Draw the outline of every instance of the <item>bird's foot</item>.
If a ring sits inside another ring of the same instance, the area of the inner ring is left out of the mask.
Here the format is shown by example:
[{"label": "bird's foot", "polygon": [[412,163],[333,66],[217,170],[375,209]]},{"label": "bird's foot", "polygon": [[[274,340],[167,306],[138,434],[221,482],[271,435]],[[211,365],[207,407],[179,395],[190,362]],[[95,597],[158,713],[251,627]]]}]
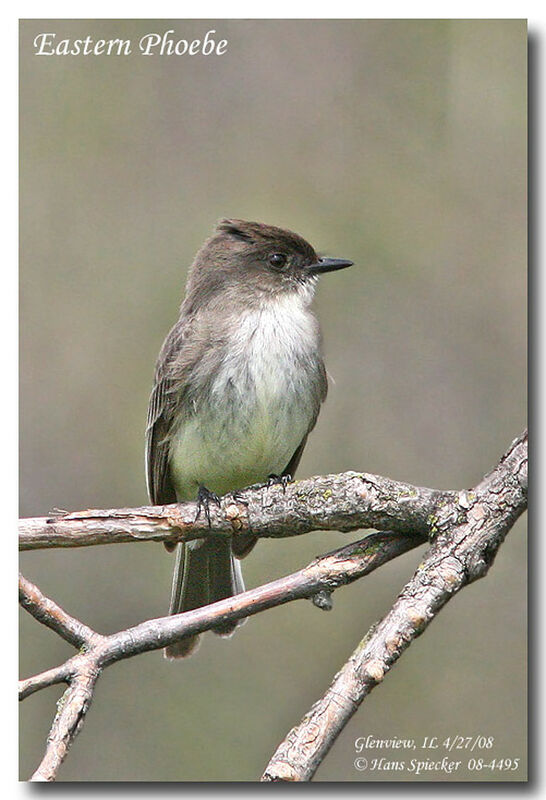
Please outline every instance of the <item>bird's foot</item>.
[{"label": "bird's foot", "polygon": [[270,474],[264,486],[270,487],[276,485],[281,485],[284,493],[288,484],[292,482],[292,477],[290,474],[280,475],[274,474]]},{"label": "bird's foot", "polygon": [[[293,481],[292,476],[288,474],[284,475],[270,474],[266,481],[250,485],[251,486],[245,487],[249,490],[259,490],[277,485],[281,485],[284,493],[287,485]],[[245,502],[241,497],[236,498],[241,502]],[[234,497],[239,494],[236,492],[231,494]]]},{"label": "bird's foot", "polygon": [[203,510],[204,512],[210,529],[211,526],[210,507],[211,502],[215,504],[219,509],[221,505],[221,501],[219,496],[215,493],[209,490],[205,486],[200,485],[198,490],[197,501],[197,511],[194,522],[196,522]]},{"label": "bird's foot", "polygon": [[229,492],[230,496],[235,503],[240,503],[243,505],[247,506],[249,505],[249,501],[244,497],[241,491],[240,491],[234,490],[236,491]]}]

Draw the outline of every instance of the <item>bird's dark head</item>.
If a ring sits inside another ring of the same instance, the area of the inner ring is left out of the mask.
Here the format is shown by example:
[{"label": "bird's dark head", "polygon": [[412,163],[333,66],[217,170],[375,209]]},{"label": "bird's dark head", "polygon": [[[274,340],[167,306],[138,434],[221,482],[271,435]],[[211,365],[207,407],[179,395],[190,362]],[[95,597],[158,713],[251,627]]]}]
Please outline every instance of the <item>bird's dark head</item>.
[{"label": "bird's dark head", "polygon": [[297,292],[311,300],[316,279],[319,274],[348,267],[353,262],[343,259],[320,258],[310,244],[296,233],[265,224],[234,219],[222,219],[217,225],[214,235],[205,243],[196,256],[188,281],[188,298],[193,295],[198,302],[206,302],[207,298],[217,295],[219,291],[224,291],[231,295],[244,293],[245,302],[261,302],[265,296],[274,296],[280,293]]}]

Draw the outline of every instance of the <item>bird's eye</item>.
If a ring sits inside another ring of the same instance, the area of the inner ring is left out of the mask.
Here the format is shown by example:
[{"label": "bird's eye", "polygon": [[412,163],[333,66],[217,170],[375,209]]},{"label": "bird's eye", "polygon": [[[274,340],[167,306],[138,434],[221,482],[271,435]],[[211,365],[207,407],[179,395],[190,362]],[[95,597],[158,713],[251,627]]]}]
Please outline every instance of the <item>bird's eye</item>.
[{"label": "bird's eye", "polygon": [[287,258],[286,254],[282,253],[273,253],[269,258],[270,265],[276,269],[280,269],[285,266],[287,262]]}]

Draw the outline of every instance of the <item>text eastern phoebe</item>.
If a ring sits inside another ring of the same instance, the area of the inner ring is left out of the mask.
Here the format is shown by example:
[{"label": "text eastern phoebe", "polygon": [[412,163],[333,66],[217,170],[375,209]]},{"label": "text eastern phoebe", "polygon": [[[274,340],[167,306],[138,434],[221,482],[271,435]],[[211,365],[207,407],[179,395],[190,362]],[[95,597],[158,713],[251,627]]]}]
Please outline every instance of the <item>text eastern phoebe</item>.
[{"label": "text eastern phoebe", "polygon": [[[259,223],[224,219],[197,253],[189,275],[179,318],[168,335],[159,354],[148,412],[146,439],[147,486],[151,502],[160,505],[197,499],[208,514],[208,501],[275,476],[293,476],[328,389],[322,354],[319,324],[310,308],[319,274],[351,266],[352,261],[318,257],[311,245],[295,233]],[[171,615],[194,609],[244,591],[239,560],[248,554],[257,540],[250,534],[242,534],[231,541],[218,537],[178,545],[170,608]],[[168,658],[190,655],[200,638],[192,635],[165,649]],[[226,623],[214,629],[220,635],[230,635],[239,623]]]}]

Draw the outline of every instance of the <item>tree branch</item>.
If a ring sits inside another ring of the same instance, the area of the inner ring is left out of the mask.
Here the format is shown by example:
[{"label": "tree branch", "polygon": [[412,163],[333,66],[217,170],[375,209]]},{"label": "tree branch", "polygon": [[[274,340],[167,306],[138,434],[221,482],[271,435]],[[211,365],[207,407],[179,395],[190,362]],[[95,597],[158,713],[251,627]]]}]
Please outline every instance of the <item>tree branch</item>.
[{"label": "tree branch", "polygon": [[37,587],[20,574],[19,579],[19,600],[21,605],[38,621],[53,630],[66,641],[78,648],[85,646],[91,646],[97,634],[78,620],[66,613],[61,607],[41,593]]},{"label": "tree branch", "polygon": [[88,669],[82,668],[76,673],[58,704],[58,710],[52,725],[48,738],[45,755],[39,767],[30,779],[33,781],[50,781],[54,780],[58,770],[75,736],[81,727],[83,719],[90,704],[95,683],[98,676],[98,672],[91,661],[87,660],[85,665]]},{"label": "tree branch", "polygon": [[[210,630],[221,622],[240,619],[297,599],[317,597],[316,604],[324,608],[333,590],[367,574],[388,561],[424,542],[423,537],[391,533],[375,533],[364,539],[317,558],[306,567],[288,576],[219,602],[186,613],[149,620],[133,627],[105,637],[85,627],[84,652],[73,657],[62,665],[20,682],[20,700],[38,690],[55,683],[67,682],[69,686],[52,727],[44,760],[31,780],[53,781],[90,704],[95,683],[102,669],[116,662],[147,651],[159,649],[175,642],[185,636]],[[38,620],[66,638],[68,628],[76,621],[40,592],[31,582],[21,576],[21,591],[25,608]],[[44,613],[37,613],[36,605],[43,603]],[[59,623],[60,611],[63,616],[63,625]],[[78,646],[75,636],[72,643]]]},{"label": "tree branch", "polygon": [[290,537],[316,530],[350,531],[369,528],[406,534],[431,535],[435,531],[434,519],[438,510],[447,505],[457,503],[461,493],[424,488],[366,473],[348,472],[295,481],[284,488],[278,485],[251,487],[237,494],[236,499],[230,493],[224,497],[219,508],[212,504],[210,508],[210,527],[204,514],[196,519],[197,504],[190,503],[122,509],[88,510],[51,517],[20,519],[20,550],[30,550],[57,547],[75,547],[136,541],[188,541],[213,535],[234,536],[250,532],[257,537]]},{"label": "tree branch", "polygon": [[454,517],[451,525],[446,517],[441,524],[438,535],[412,578],[403,589],[389,613],[366,636],[336,676],[328,690],[280,744],[265,770],[261,781],[309,781],[341,731],[371,690],[376,686],[415,638],[421,634],[444,605],[464,586],[486,575],[506,534],[527,507],[527,434],[514,441],[497,466],[469,495],[466,513]]},{"label": "tree branch", "polygon": [[59,666],[43,672],[19,682],[19,700],[22,700],[41,689],[64,682],[68,684],[74,673],[70,660]]},{"label": "tree branch", "polygon": [[350,530],[370,526],[383,531],[319,557],[296,573],[225,600],[182,614],[150,620],[105,637],[70,616],[24,577],[20,580],[21,604],[39,621],[81,650],[62,665],[20,682],[20,699],[44,687],[63,682],[68,684],[51,729],[44,759],[31,780],[53,781],[90,704],[96,680],[106,666],[146,651],[162,648],[183,638],[299,598],[311,598],[318,607],[328,608],[332,591],[357,579],[430,538],[434,541],[420,566],[384,619],[369,633],[334,680],[329,690],[278,748],[262,777],[263,781],[309,780],[345,724],[365,697],[455,592],[487,571],[506,533],[526,507],[527,471],[527,433],[513,443],[496,468],[472,491],[448,492],[419,488],[380,477],[354,472],[297,482],[286,487],[250,487],[240,500],[227,496],[218,510],[211,509],[211,530],[203,520],[195,520],[196,504],[80,512],[51,519],[42,518],[21,521],[22,549],[150,540],[183,541],[213,535],[236,535],[239,531],[261,536],[283,537],[320,529]]}]

